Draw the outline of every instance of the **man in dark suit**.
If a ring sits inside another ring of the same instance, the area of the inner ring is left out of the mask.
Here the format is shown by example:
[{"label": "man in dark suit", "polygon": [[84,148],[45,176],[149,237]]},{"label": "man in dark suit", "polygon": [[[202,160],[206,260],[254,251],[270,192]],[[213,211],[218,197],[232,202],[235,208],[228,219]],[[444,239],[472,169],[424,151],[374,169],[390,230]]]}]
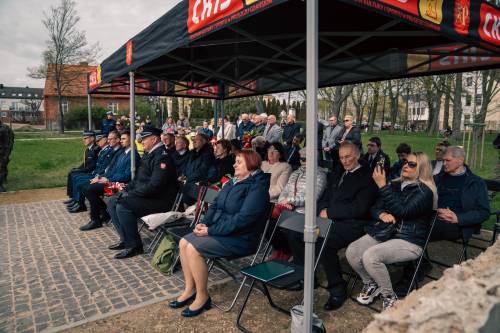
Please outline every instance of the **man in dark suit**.
[{"label": "man in dark suit", "polygon": [[291,114],[290,113],[287,117],[287,122],[285,126],[284,124],[282,138],[283,139],[283,143],[286,147],[290,147],[292,144],[293,139],[296,134],[300,133],[301,127],[299,123],[298,125],[295,121],[295,117]]},{"label": "man in dark suit", "polygon": [[373,137],[369,139],[367,146],[367,153],[363,155],[360,161],[361,163],[370,168],[372,172],[379,163],[382,164],[383,162],[383,167],[387,176],[389,174],[390,166],[390,161],[389,156],[382,151],[381,146],[381,141],[379,137]]},{"label": "man in dark suit", "polygon": [[96,167],[97,160],[100,149],[98,145],[95,144],[95,133],[92,131],[83,131],[83,142],[86,147],[83,157],[83,161],[81,165],[76,168],[74,168],[68,173],[67,180],[67,194],[69,199],[63,202],[68,206],[74,206],[77,202],[72,198],[73,190],[73,177],[81,173],[91,173]]},{"label": "man in dark suit", "polygon": [[[328,311],[340,308],[347,298],[347,284],[342,277],[342,272],[337,252],[364,235],[364,221],[369,219],[369,210],[375,201],[377,194],[377,187],[372,178],[372,173],[370,169],[359,164],[360,153],[357,145],[351,142],[345,142],[340,145],[339,155],[343,170],[330,174],[327,187],[318,203],[319,217],[328,218],[334,221],[335,225],[329,236],[328,240],[321,258],[321,262],[326,274],[330,296],[323,308]],[[290,243],[296,263],[302,265],[304,261],[302,234],[290,234]]]},{"label": "man in dark suit", "polygon": [[144,252],[137,226],[137,219],[150,214],[169,211],[172,206],[178,190],[178,186],[175,165],[160,138],[161,130],[146,124],[141,135],[145,153],[137,170],[136,176],[127,186],[125,190],[109,200],[107,206],[112,221],[120,237],[120,242],[109,247],[113,250],[124,250],[115,255],[116,259],[130,258]]}]

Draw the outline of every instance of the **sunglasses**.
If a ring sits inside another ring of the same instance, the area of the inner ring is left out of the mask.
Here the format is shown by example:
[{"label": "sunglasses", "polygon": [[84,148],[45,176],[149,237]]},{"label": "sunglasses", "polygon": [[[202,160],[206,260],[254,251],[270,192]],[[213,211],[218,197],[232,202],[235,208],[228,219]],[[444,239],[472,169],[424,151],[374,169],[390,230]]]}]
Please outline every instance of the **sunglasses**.
[{"label": "sunglasses", "polygon": [[345,119],[344,122],[348,122],[352,120],[349,119]]},{"label": "sunglasses", "polygon": [[302,158],[301,156],[300,161],[306,161],[306,158]]},{"label": "sunglasses", "polygon": [[408,167],[413,169],[417,167],[417,163],[412,161],[408,161],[407,160],[403,161],[403,166],[408,165]]}]

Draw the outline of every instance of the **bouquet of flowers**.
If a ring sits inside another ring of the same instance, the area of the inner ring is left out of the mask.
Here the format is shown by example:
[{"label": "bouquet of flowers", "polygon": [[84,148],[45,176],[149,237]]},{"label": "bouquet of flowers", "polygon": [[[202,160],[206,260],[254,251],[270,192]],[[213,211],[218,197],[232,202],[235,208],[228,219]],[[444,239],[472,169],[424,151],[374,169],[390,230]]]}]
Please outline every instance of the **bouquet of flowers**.
[{"label": "bouquet of flowers", "polygon": [[243,148],[246,149],[250,149],[252,148],[251,143],[252,139],[258,135],[256,131],[252,130],[252,131],[245,132],[243,136]]},{"label": "bouquet of flowers", "polygon": [[119,192],[121,192],[125,189],[126,185],[125,183],[115,182],[109,182],[104,188],[104,195],[110,197]]},{"label": "bouquet of flowers", "polygon": [[209,188],[213,189],[217,191],[221,190],[223,186],[227,183],[233,178],[230,174],[226,174],[221,178],[219,182],[212,184]]}]

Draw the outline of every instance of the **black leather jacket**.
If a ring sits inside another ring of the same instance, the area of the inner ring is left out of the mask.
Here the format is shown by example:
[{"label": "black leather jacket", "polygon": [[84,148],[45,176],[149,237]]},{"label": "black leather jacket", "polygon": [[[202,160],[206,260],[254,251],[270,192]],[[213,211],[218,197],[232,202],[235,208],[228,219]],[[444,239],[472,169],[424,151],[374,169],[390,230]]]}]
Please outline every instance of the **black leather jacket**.
[{"label": "black leather jacket", "polygon": [[383,212],[389,213],[395,217],[397,221],[397,232],[392,238],[402,239],[420,246],[424,246],[433,213],[433,192],[424,184],[419,182],[408,185],[401,191],[401,181],[396,181],[379,189],[379,197],[374,205],[371,209],[372,218],[379,220],[379,215]]}]

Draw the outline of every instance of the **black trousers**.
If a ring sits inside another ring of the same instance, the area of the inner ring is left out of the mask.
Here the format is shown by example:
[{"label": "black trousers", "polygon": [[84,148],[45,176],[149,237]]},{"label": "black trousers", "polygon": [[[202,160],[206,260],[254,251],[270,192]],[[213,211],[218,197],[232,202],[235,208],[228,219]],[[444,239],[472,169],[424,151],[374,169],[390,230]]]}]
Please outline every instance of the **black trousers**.
[{"label": "black trousers", "polygon": [[462,230],[458,224],[447,223],[440,220],[437,220],[434,226],[431,236],[430,241],[435,241],[448,240],[452,241],[462,238]]},{"label": "black trousers", "polygon": [[120,203],[120,199],[115,195],[108,201],[107,206],[107,210],[111,217],[112,222],[115,228],[118,233],[120,238],[120,242],[124,243],[126,248],[133,248],[142,247],[142,243],[141,238],[138,231],[137,222],[137,216],[132,212],[133,211]]},{"label": "black trousers", "polygon": [[[333,225],[322,255],[320,260],[326,275],[330,291],[339,290],[345,291],[346,283],[342,276],[342,272],[338,255],[338,251],[346,247],[350,244],[364,235],[364,223],[357,221],[351,221],[349,222],[338,222]],[[289,231],[288,236],[289,242],[291,247],[294,259],[294,263],[298,265],[304,265],[304,249],[303,234]],[[319,240],[316,244],[316,256],[319,252],[322,240]]]},{"label": "black trousers", "polygon": [[106,211],[106,205],[102,198],[104,191],[104,184],[96,183],[94,184],[90,184],[85,187],[84,190],[85,197],[89,200],[90,204],[90,217],[92,221],[97,221],[97,222],[101,220],[100,216],[101,212]]}]

